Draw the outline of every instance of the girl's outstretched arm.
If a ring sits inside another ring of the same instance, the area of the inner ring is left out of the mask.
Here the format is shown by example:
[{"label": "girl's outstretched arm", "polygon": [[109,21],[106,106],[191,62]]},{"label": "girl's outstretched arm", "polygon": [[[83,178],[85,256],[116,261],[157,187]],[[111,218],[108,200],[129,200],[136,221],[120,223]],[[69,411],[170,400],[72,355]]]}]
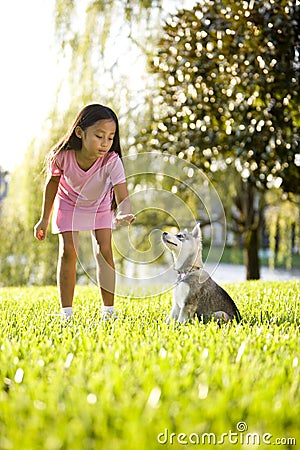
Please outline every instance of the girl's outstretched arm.
[{"label": "girl's outstretched arm", "polygon": [[35,225],[34,230],[34,235],[38,240],[42,240],[46,239],[47,231],[49,223],[49,220],[53,205],[55,197],[57,192],[60,176],[49,176],[46,181],[43,197],[42,210],[41,217],[37,224]]},{"label": "girl's outstretched arm", "polygon": [[136,217],[132,214],[131,209],[131,204],[128,196],[128,192],[126,183],[122,183],[114,186],[114,192],[118,209],[118,211],[114,221],[115,225],[129,225],[136,220]]}]

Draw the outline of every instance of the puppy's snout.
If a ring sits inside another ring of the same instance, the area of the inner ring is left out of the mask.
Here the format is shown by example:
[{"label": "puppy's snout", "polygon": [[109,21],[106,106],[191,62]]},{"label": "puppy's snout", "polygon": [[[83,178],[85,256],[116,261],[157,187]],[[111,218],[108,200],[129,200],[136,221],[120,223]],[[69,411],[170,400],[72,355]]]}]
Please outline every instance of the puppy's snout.
[{"label": "puppy's snout", "polygon": [[167,236],[168,233],[167,232],[163,232],[162,235],[163,236]]}]

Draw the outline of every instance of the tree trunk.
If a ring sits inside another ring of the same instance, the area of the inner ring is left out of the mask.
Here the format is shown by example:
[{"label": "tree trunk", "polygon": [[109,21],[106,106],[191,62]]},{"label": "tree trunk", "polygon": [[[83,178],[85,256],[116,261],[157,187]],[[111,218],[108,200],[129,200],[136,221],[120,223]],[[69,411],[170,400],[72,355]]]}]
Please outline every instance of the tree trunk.
[{"label": "tree trunk", "polygon": [[247,280],[255,280],[260,279],[260,262],[258,253],[259,247],[259,243],[258,228],[248,230],[245,234],[245,240],[244,255],[246,270],[246,276]]},{"label": "tree trunk", "polygon": [[243,237],[244,251],[244,263],[246,267],[246,280],[255,280],[260,278],[260,262],[258,253],[259,249],[259,242],[264,202],[264,198],[256,188],[255,184],[250,180],[243,181],[238,185],[237,194],[235,198],[235,205],[236,209],[233,218],[237,225],[237,229]]}]

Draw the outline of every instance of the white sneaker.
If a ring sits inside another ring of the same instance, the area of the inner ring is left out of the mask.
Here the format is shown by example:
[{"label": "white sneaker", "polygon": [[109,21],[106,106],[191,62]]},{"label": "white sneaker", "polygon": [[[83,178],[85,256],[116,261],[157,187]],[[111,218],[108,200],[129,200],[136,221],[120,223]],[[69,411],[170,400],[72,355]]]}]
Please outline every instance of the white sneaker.
[{"label": "white sneaker", "polygon": [[63,323],[64,322],[69,322],[73,315],[73,311],[72,307],[66,307],[61,309],[60,314]]},{"label": "white sneaker", "polygon": [[74,315],[67,315],[63,313],[59,312],[61,313],[56,313],[50,314],[48,315],[52,317],[56,317],[60,318],[62,323],[66,323],[70,322],[73,316]]},{"label": "white sneaker", "polygon": [[71,321],[73,316],[72,315],[70,316],[64,315],[66,314],[61,314],[60,316],[62,320],[63,321],[67,322]]},{"label": "white sneaker", "polygon": [[112,320],[117,320],[119,319],[118,315],[116,311],[112,311],[114,312],[102,312],[101,320],[104,322]]}]

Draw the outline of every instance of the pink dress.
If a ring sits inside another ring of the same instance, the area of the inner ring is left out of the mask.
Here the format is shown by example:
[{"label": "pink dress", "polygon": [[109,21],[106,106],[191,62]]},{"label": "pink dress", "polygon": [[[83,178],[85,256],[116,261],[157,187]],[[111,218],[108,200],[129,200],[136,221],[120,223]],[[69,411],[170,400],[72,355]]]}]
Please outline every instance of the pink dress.
[{"label": "pink dress", "polygon": [[50,172],[52,176],[60,176],[57,194],[54,201],[54,205],[52,217],[52,234],[68,231],[94,230],[104,228],[112,228],[113,211],[111,210],[111,206],[114,186],[125,182],[125,176],[123,164],[119,156],[114,152],[110,152],[100,158],[86,171],[80,168],[77,162],[74,150],[61,151],[57,156],[56,161],[50,166]]}]

